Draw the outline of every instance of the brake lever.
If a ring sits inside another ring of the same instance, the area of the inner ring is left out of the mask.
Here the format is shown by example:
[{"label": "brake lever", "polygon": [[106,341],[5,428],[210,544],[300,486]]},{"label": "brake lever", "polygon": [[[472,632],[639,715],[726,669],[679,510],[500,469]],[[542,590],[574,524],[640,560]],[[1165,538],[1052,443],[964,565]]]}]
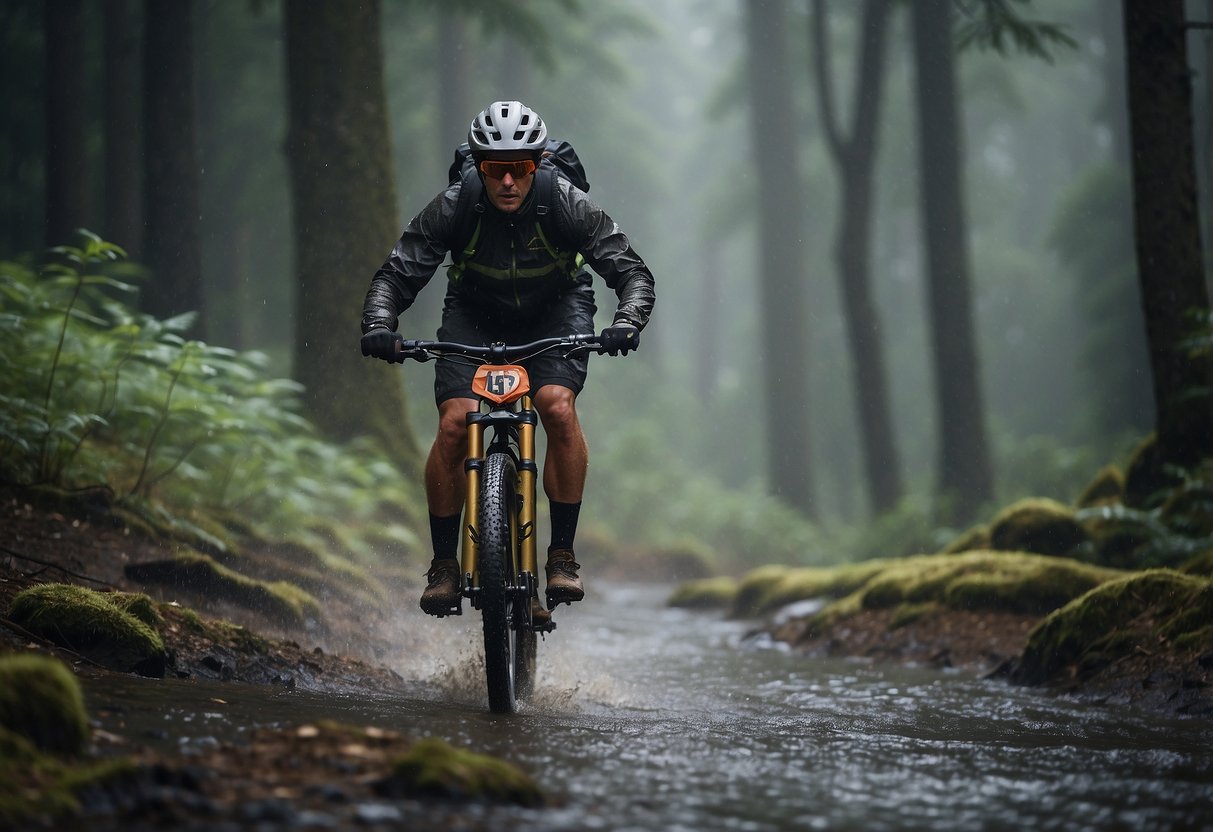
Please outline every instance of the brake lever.
[{"label": "brake lever", "polygon": [[422,363],[432,360],[430,354],[417,346],[417,340],[403,340],[396,342],[396,354],[399,360],[399,363],[403,363],[405,359],[411,358]]}]

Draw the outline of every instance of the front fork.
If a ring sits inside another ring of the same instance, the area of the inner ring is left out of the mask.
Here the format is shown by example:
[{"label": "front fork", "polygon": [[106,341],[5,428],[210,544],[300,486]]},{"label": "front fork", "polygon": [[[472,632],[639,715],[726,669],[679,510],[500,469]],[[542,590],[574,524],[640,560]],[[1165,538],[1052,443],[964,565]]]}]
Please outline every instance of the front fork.
[{"label": "front fork", "polygon": [[[516,588],[529,594],[537,589],[536,501],[537,467],[535,460],[535,441],[536,419],[531,397],[524,396],[516,415],[522,418],[509,420],[517,428],[518,444],[518,493],[521,504],[518,508],[520,579]],[[465,593],[473,600],[473,606],[478,607],[479,576],[478,571],[478,522],[482,468],[485,456],[484,437],[486,422],[476,413],[468,415],[468,452],[465,464],[466,480],[466,495],[462,541],[462,570],[464,577]],[[529,617],[529,606],[524,605]]]}]

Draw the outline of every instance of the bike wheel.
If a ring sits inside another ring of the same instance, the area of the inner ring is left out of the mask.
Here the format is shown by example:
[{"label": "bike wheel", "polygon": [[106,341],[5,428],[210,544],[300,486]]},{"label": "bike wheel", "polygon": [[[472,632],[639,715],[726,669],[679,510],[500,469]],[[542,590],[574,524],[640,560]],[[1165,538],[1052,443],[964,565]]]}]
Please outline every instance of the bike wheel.
[{"label": "bike wheel", "polygon": [[515,694],[517,699],[524,701],[529,700],[533,694],[537,655],[537,636],[533,629],[528,627],[517,634],[515,658]]},{"label": "bike wheel", "polygon": [[484,639],[486,677],[490,710],[496,713],[513,713],[516,707],[516,679],[518,648],[518,633],[514,626],[516,595],[512,590],[516,582],[518,545],[517,524],[517,477],[513,459],[505,453],[495,453],[488,456],[482,469],[480,504],[478,522],[478,559]]}]

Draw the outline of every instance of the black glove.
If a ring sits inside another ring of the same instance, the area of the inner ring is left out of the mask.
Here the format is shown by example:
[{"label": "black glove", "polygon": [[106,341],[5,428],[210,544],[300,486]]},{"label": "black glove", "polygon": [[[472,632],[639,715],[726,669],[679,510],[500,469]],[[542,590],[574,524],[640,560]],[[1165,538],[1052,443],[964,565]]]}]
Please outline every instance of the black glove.
[{"label": "black glove", "polygon": [[362,355],[376,357],[392,363],[403,363],[404,359],[403,354],[398,352],[397,345],[404,340],[401,335],[386,328],[377,327],[362,335],[360,343]]},{"label": "black glove", "polygon": [[637,349],[640,341],[640,333],[638,328],[630,324],[615,324],[603,330],[599,338],[602,352],[612,355],[627,355],[629,351]]}]

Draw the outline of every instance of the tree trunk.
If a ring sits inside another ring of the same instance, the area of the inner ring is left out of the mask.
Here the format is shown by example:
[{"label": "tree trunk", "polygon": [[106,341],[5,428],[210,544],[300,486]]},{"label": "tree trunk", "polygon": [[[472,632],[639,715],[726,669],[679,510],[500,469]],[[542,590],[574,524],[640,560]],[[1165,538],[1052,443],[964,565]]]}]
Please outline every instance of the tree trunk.
[{"label": "tree trunk", "polygon": [[[1200,155],[1205,184],[1202,215],[1203,219],[1206,285],[1213,289],[1213,31],[1206,30],[1203,37],[1204,55],[1204,92],[1202,112],[1199,123],[1202,127],[1198,139],[1201,143]],[[1204,21],[1213,24],[1213,0],[1206,0]]]},{"label": "tree trunk", "polygon": [[824,0],[815,0],[811,16],[816,88],[829,148],[839,171],[843,208],[834,251],[854,373],[854,386],[869,504],[878,514],[894,508],[904,492],[890,412],[881,325],[870,288],[872,197],[880,103],[883,90],[884,56],[889,6],[886,0],[868,0],[863,7],[860,65],[855,87],[854,122],[848,135],[843,135],[834,103]]},{"label": "tree trunk", "polygon": [[938,490],[947,519],[966,523],[993,494],[992,479],[973,319],[967,223],[964,207],[959,105],[951,24],[951,0],[916,0],[911,6],[916,74],[916,91],[927,285],[939,433]]},{"label": "tree trunk", "polygon": [[105,0],[105,196],[106,218],[104,233],[106,239],[121,245],[132,259],[140,259],[142,255],[142,233],[139,108],[138,35],[133,0]]},{"label": "tree trunk", "polygon": [[206,336],[199,222],[199,156],[197,146],[192,0],[146,0],[144,44],[144,162],[145,259],[152,272],[143,299],[145,311],[163,318],[191,310],[200,314],[191,336]]},{"label": "tree trunk", "polygon": [[88,171],[85,140],[86,126],[85,77],[82,57],[83,17],[82,0],[46,0],[44,8],[45,31],[46,113],[46,183],[45,232],[47,245],[59,245],[73,242],[74,229],[88,224]]},{"label": "tree trunk", "polygon": [[439,61],[437,77],[437,89],[439,102],[439,146],[445,156],[449,156],[457,145],[466,140],[469,127],[475,115],[471,101],[470,78],[470,62],[471,46],[467,41],[467,28],[460,10],[445,6],[439,13]]},{"label": "tree trunk", "polygon": [[288,160],[292,186],[297,287],[294,375],[306,388],[304,399],[308,414],[331,437],[342,439],[371,434],[396,460],[415,466],[419,455],[406,419],[404,392],[399,368],[361,357],[357,347],[359,314],[370,278],[399,234],[384,89],[378,2],[287,0],[285,18],[289,97]]},{"label": "tree trunk", "polygon": [[1213,383],[1213,356],[1190,356],[1178,343],[1192,328],[1192,315],[1209,316],[1209,295],[1204,277],[1196,194],[1190,80],[1185,37],[1183,0],[1124,0],[1126,53],[1133,172],[1135,235],[1139,275],[1152,374],[1160,462],[1189,470],[1213,453],[1213,405],[1209,391]]},{"label": "tree trunk", "polygon": [[744,3],[747,25],[753,152],[760,188],[759,240],[761,277],[760,294],[763,327],[761,348],[765,390],[764,403],[769,474],[774,493],[809,516],[812,510],[807,381],[808,344],[805,264],[801,244],[807,223],[798,165],[800,140],[796,131],[787,43],[787,0],[750,0]]},{"label": "tree trunk", "polygon": [[697,394],[702,407],[709,408],[715,403],[719,387],[722,358],[722,351],[720,341],[724,316],[722,310],[725,280],[722,267],[720,245],[714,237],[701,242],[699,249],[701,272],[696,286],[699,304],[697,311],[695,350],[696,361],[702,369],[693,376]]}]

